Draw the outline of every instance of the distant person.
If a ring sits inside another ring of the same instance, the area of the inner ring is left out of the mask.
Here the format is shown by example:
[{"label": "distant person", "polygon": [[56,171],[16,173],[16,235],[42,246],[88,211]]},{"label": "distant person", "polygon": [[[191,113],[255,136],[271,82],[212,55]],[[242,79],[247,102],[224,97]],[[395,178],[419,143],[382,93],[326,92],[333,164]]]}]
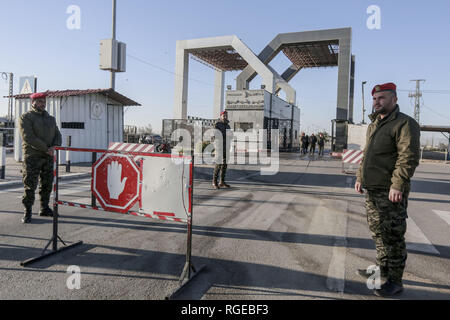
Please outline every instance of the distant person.
[{"label": "distant person", "polygon": [[20,134],[23,141],[22,145],[23,151],[23,173],[24,193],[22,198],[25,214],[22,220],[23,224],[31,222],[32,212],[32,208],[35,198],[35,192],[39,179],[40,183],[39,193],[40,195],[40,216],[53,216],[53,212],[49,206],[50,195],[52,190],[53,180],[54,160],[53,158],[55,146],[60,146],[62,142],[62,137],[54,117],[49,115],[46,109],[46,93],[35,93],[30,96],[31,100],[31,109],[20,117],[19,125],[20,127]]},{"label": "distant person", "polygon": [[306,155],[308,146],[308,136],[303,132],[302,131],[300,140],[301,142],[301,153],[305,155]]},{"label": "distant person", "polygon": [[[388,297],[398,294],[403,291],[402,279],[407,257],[405,239],[408,197],[410,190],[410,181],[419,163],[420,155],[420,127],[414,119],[400,112],[397,102],[396,86],[393,82],[380,85],[376,85],[372,91],[374,112],[369,117],[372,122],[367,129],[366,144],[363,159],[358,171],[355,186],[357,192],[363,194],[363,188],[367,190],[365,198],[368,225],[375,243],[377,255],[376,263],[380,270],[380,276],[387,280],[374,293],[379,296]],[[358,274],[366,278],[372,276],[365,269],[359,269]]]},{"label": "distant person", "polygon": [[139,139],[139,143],[141,144],[145,144],[147,143],[147,139],[145,135],[141,135]]},{"label": "distant person", "polygon": [[315,150],[317,141],[317,137],[316,137],[313,132],[313,134],[311,134],[311,136],[309,140],[310,144],[310,155],[314,155],[315,154]]},{"label": "distant person", "polygon": [[318,152],[318,156],[322,156],[323,158],[324,153],[324,149],[325,139],[322,132],[321,134],[320,132],[318,140],[318,148],[319,146]]},{"label": "distant person", "polygon": [[[216,155],[217,159],[218,159],[214,169],[213,176],[213,180],[212,184],[214,189],[224,188],[228,188],[230,187],[225,181],[226,172],[227,168],[226,156],[227,146],[227,130],[230,130],[227,111],[221,112],[219,121],[217,121],[215,125],[215,129],[219,130],[221,132],[223,140],[222,143],[222,155]],[[218,183],[219,172],[220,174],[220,183]]]},{"label": "distant person", "polygon": [[305,154],[308,154],[309,142],[309,136],[307,135],[305,135],[305,142],[306,140],[305,145]]}]

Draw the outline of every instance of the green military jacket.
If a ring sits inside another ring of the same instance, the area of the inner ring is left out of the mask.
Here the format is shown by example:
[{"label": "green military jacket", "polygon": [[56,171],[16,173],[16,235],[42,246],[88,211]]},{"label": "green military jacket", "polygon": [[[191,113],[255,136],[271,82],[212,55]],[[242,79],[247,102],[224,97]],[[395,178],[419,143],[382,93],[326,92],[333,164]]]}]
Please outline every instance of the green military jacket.
[{"label": "green military jacket", "polygon": [[357,181],[361,183],[364,188],[369,189],[374,189],[378,188],[389,189],[391,188],[400,191],[405,192],[410,190],[410,180],[414,173],[420,159],[420,126],[414,119],[400,112],[398,106],[386,117],[382,119],[374,113],[369,116],[372,121],[368,128],[366,138],[366,144],[364,152],[364,156],[357,174]]},{"label": "green military jacket", "polygon": [[47,111],[39,111],[32,107],[31,110],[25,113],[21,116],[19,124],[20,126],[20,132],[23,142],[22,146],[24,157],[33,156],[31,155],[45,156],[49,148],[53,146],[60,146],[62,142],[62,138],[54,117],[49,115]]}]

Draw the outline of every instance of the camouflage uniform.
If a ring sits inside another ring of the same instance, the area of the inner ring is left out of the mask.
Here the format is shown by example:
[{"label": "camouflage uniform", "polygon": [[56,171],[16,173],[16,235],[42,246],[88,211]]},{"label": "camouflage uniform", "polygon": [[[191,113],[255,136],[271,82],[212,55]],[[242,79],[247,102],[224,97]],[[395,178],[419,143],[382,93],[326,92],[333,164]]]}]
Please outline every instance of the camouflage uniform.
[{"label": "camouflage uniform", "polygon": [[221,162],[220,159],[216,165],[215,164],[213,175],[213,183],[217,184],[219,173],[220,171],[220,182],[224,182],[227,168],[226,158],[226,154],[223,154]]},{"label": "camouflage uniform", "polygon": [[367,213],[367,220],[372,237],[375,243],[377,255],[376,260],[381,272],[381,276],[386,277],[397,283],[401,283],[406,261],[407,255],[405,240],[404,236],[406,231],[407,203],[408,193],[403,193],[402,202],[394,203],[389,200],[389,190],[381,189],[368,189],[366,195],[365,201]]},{"label": "camouflage uniform", "polygon": [[30,207],[33,205],[35,198],[35,191],[39,180],[40,180],[39,191],[41,206],[42,207],[48,206],[53,183],[53,158],[50,156],[45,156],[41,157],[37,156],[24,157],[23,165],[23,175],[24,193],[22,198],[22,202],[25,207]]},{"label": "camouflage uniform", "polygon": [[40,186],[39,191],[41,204],[41,208],[48,206],[53,183],[53,157],[47,154],[50,147],[56,146],[60,146],[62,142],[62,138],[54,117],[49,115],[47,111],[42,111],[32,108],[31,110],[23,114],[20,119],[20,131],[23,142],[23,172],[24,193],[22,198],[22,202],[25,208],[31,208],[35,199],[35,190],[40,179]]}]

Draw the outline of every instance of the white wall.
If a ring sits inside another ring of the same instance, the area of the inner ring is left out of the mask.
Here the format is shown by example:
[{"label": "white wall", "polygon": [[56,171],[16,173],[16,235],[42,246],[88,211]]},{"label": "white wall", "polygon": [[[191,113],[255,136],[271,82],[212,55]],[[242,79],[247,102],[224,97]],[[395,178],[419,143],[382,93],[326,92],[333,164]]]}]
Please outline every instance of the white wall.
[{"label": "white wall", "polygon": [[[62,146],[67,147],[68,137],[71,136],[71,146],[78,148],[107,149],[110,142],[116,142],[123,141],[123,107],[112,101],[108,101],[107,97],[101,94],[90,94],[86,95],[65,97],[53,97],[47,98],[47,110],[49,114],[55,117],[62,136]],[[16,106],[15,149],[15,161],[22,161],[22,141],[20,134],[18,120],[22,114],[30,109],[30,99],[16,99]],[[92,156],[90,152],[70,152],[70,159],[72,163],[87,162],[91,162]],[[84,122],[84,129],[62,129],[62,122]],[[66,163],[66,152],[62,151],[60,154],[60,163]],[[93,112],[92,107],[93,103],[98,104],[98,112]]]},{"label": "white wall", "polygon": [[348,132],[347,149],[356,150],[362,150],[365,148],[366,140],[366,133],[368,128],[368,124],[348,124]]}]

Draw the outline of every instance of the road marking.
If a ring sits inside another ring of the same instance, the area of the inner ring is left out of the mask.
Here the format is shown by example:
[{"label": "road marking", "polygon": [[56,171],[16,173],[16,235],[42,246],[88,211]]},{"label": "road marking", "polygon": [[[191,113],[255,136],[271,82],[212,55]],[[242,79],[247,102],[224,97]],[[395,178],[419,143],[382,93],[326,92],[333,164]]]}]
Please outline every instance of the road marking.
[{"label": "road marking", "polygon": [[435,248],[429,240],[410,216],[407,220],[407,230],[405,235],[406,243],[406,248],[410,250],[420,251],[422,252],[440,255],[439,251]]},{"label": "road marking", "polygon": [[443,211],[437,210],[433,210],[435,213],[449,225],[450,225],[450,211]]},{"label": "road marking", "polygon": [[245,210],[248,212],[243,220],[239,222],[239,228],[250,227],[253,229],[265,230],[269,230],[271,225],[286,211],[288,206],[298,195],[294,193],[277,193],[268,199],[260,200],[254,200],[255,204]]},{"label": "road marking", "polygon": [[316,208],[307,234],[319,234],[322,236],[334,237],[334,245],[332,251],[332,255],[328,269],[327,276],[326,285],[329,290],[341,293],[343,293],[345,288],[345,280],[347,244],[347,224],[348,218],[347,214],[336,209],[331,209],[323,205],[324,201],[322,200]]}]

